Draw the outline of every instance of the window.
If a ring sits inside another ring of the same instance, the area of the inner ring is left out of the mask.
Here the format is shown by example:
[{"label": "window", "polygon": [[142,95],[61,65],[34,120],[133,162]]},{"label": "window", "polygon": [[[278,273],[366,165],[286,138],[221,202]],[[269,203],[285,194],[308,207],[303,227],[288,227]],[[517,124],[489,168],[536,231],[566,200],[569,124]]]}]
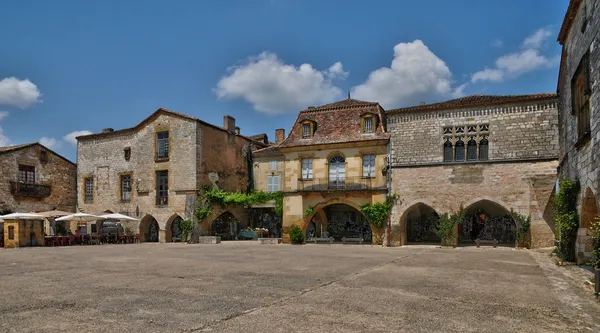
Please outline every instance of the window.
[{"label": "window", "polygon": [[375,155],[371,154],[367,155],[363,155],[363,177],[375,177]]},{"label": "window", "polygon": [[15,227],[13,226],[8,226],[8,239],[10,240],[14,240],[15,236]]},{"label": "window", "polygon": [[128,147],[124,149],[124,159],[127,161],[129,161],[131,156],[131,149],[132,148]]},{"label": "window", "polygon": [[158,132],[157,135],[157,159],[161,160],[168,159],[169,157],[169,134],[168,130],[163,132]]},{"label": "window", "polygon": [[373,117],[369,116],[363,118],[363,132],[366,133],[372,133],[373,131]]},{"label": "window", "polygon": [[161,171],[156,171],[156,205],[168,205],[168,170],[163,170]]},{"label": "window", "polygon": [[303,159],[301,160],[302,168],[302,179],[311,179],[313,178],[312,159]]},{"label": "window", "polygon": [[20,182],[29,183],[35,183],[35,168],[34,166],[26,165],[19,165],[19,170],[18,179]]},{"label": "window", "polygon": [[280,176],[267,176],[267,192],[275,192],[280,191]]},{"label": "window", "polygon": [[452,162],[453,160],[453,146],[451,141],[448,138],[444,144],[444,162]]},{"label": "window", "polygon": [[311,124],[309,123],[304,123],[302,126],[302,138],[308,138],[312,136]]},{"label": "window", "polygon": [[91,226],[91,233],[95,234],[96,232],[97,234],[97,227],[96,223],[92,223]]},{"label": "window", "polygon": [[92,177],[90,177],[84,179],[84,187],[85,185],[84,192],[84,199],[85,203],[92,203],[93,201],[93,187],[94,183]]},{"label": "window", "polygon": [[590,111],[590,91],[589,68],[589,53],[586,53],[582,58],[574,75],[571,83],[572,103],[572,112],[577,118],[577,131],[579,140],[580,140],[590,135],[590,120],[591,116]]},{"label": "window", "polygon": [[120,180],[121,194],[121,200],[124,201],[130,201],[131,199],[131,176],[129,175],[122,175]]},{"label": "window", "polygon": [[488,154],[489,144],[487,139],[485,138],[481,140],[479,144],[479,160],[487,160],[488,158]]},{"label": "window", "polygon": [[455,161],[464,161],[465,157],[465,146],[463,140],[462,142],[462,138],[459,138],[456,143],[455,146]]},{"label": "window", "polygon": [[270,170],[272,171],[276,171],[277,169],[277,161],[273,160],[275,161],[270,161]]},{"label": "window", "polygon": [[43,163],[47,163],[48,159],[47,154],[47,152],[43,150],[41,151],[40,152],[40,161]]},{"label": "window", "polygon": [[473,137],[468,141],[467,146],[467,160],[472,161],[473,161],[477,160],[477,143],[474,139]]}]

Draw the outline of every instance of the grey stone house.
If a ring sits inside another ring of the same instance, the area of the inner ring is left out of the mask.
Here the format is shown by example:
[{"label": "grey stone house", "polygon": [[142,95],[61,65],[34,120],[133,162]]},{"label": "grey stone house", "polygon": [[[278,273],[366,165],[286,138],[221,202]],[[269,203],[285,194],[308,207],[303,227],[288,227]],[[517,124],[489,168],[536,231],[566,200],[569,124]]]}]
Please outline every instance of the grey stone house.
[{"label": "grey stone house", "polygon": [[[140,233],[143,241],[170,242],[179,239],[181,232],[178,224],[184,219],[195,220],[194,212],[196,205],[197,191],[204,185],[215,186],[230,192],[245,191],[249,188],[250,156],[252,149],[263,148],[265,144],[241,135],[233,117],[225,116],[223,128],[193,117],[161,108],[135,126],[120,130],[105,129],[100,133],[77,137],[77,186],[79,190],[77,205],[81,211],[96,213],[108,211],[126,214],[139,219],[140,223],[131,223],[128,228],[135,233]],[[235,208],[228,211],[217,209],[199,226],[208,233],[224,228],[230,233],[231,219],[247,224],[247,211],[242,208]]]},{"label": "grey stone house", "polygon": [[533,94],[534,95],[498,96],[474,95],[453,100],[386,111],[387,130],[391,135],[390,144],[391,192],[400,196],[392,211],[390,245],[425,242],[440,243],[434,231],[439,215],[465,209],[467,218],[457,229],[459,245],[473,243],[478,239],[493,240],[515,246],[514,230],[518,227],[510,215],[511,210],[531,217],[531,247],[553,246],[553,216],[550,201],[555,186],[558,161],[558,122],[557,115],[558,99],[556,94]]},{"label": "grey stone house", "polygon": [[591,256],[592,244],[588,232],[589,226],[598,213],[600,186],[600,169],[599,165],[600,153],[600,91],[600,16],[600,0],[571,0],[568,7],[557,41],[563,46],[557,90],[559,97],[559,176],[579,181],[580,191],[578,198],[578,212],[580,216],[580,226],[577,237],[576,252],[578,261],[584,261]]}]

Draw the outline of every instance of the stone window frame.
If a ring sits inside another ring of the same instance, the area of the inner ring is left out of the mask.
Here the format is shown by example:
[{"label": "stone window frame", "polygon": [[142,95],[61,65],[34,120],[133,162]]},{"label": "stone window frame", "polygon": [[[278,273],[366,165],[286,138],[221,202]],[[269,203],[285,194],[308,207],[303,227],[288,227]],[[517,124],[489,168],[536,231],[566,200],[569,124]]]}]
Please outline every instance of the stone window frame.
[{"label": "stone window frame", "polygon": [[[302,157],[304,158],[300,158],[300,173],[301,171],[300,179],[304,181],[309,181],[313,179],[314,175],[314,168],[313,163],[314,161],[312,157]],[[308,161],[307,162],[310,166],[311,167],[306,169],[306,176],[305,178],[304,167],[304,161]]]},{"label": "stone window frame", "polygon": [[[155,131],[154,139],[155,145],[154,144],[155,150],[155,162],[164,162],[169,161],[171,148],[171,138],[170,131],[167,129],[161,129]],[[159,135],[164,133],[167,133],[166,144],[166,156],[159,156]]]},{"label": "stone window frame", "polygon": [[[18,168],[17,179],[19,182],[23,182],[29,184],[33,184],[37,183],[36,170],[37,172],[35,165],[30,164],[26,163],[18,163]],[[29,181],[29,174],[32,173],[32,177],[33,177],[32,181]],[[25,177],[23,179],[21,172],[24,172]],[[28,170],[21,170],[22,168],[23,166],[23,169],[30,169]]]},{"label": "stone window frame", "polygon": [[[448,125],[444,125],[441,127],[442,139],[442,159],[443,163],[453,164],[470,163],[489,160],[489,133],[490,124],[486,122],[484,123],[477,122],[477,123],[470,122],[468,123],[464,123]],[[468,142],[473,138],[476,142],[476,153],[477,159],[469,159],[468,152]],[[456,142],[460,139],[462,139],[464,146],[464,150],[463,159],[459,160],[456,159]],[[486,158],[482,158],[480,153],[481,143],[484,139],[487,143]],[[447,150],[451,148],[452,150],[452,160],[449,160],[449,154],[447,154]],[[473,126],[477,130],[473,133]]]},{"label": "stone window frame", "polygon": [[131,157],[131,147],[125,147],[123,151],[124,153],[124,158],[126,161],[130,161]]},{"label": "stone window frame", "polygon": [[[361,116],[361,133],[366,134],[368,134],[375,133],[377,128],[377,119],[375,114],[368,112]],[[371,127],[369,131],[368,132],[366,127],[365,127],[367,119],[371,121]]]},{"label": "stone window frame", "polygon": [[42,149],[41,151],[40,149],[40,162],[44,164],[48,162],[49,158],[48,159],[48,154],[46,150]]},{"label": "stone window frame", "polygon": [[[377,158],[377,154],[373,153],[366,153],[361,155],[361,178],[365,179],[369,179],[376,178],[376,173],[377,167],[376,169],[377,161],[376,163]],[[373,163],[370,170],[369,174],[365,176],[365,156],[372,157],[372,161]]]},{"label": "stone window frame", "polygon": [[[133,193],[133,173],[131,172],[126,172],[124,173],[120,173],[119,176],[119,187],[118,185],[119,191],[119,197],[121,202],[130,202],[132,201]],[[123,194],[124,194],[123,189],[123,178],[125,177],[129,177],[129,199],[124,199]]]},{"label": "stone window frame", "polygon": [[[88,176],[84,176],[83,179],[83,189],[82,193],[84,198],[83,199],[85,204],[93,204],[95,199],[94,190],[95,185],[94,176],[90,175]],[[88,181],[91,181],[90,195],[88,198]]]},{"label": "stone window frame", "polygon": [[[300,135],[302,139],[308,139],[313,137],[316,130],[316,124],[314,121],[308,120],[304,120],[302,121],[301,122],[300,131]],[[308,125],[309,133],[306,133],[305,129],[306,129]]]},{"label": "stone window frame", "polygon": [[591,138],[591,107],[590,103],[591,91],[589,49],[588,49],[581,59],[571,79],[570,90],[571,88],[571,114],[576,117],[577,135],[577,141],[575,145],[578,148]]}]

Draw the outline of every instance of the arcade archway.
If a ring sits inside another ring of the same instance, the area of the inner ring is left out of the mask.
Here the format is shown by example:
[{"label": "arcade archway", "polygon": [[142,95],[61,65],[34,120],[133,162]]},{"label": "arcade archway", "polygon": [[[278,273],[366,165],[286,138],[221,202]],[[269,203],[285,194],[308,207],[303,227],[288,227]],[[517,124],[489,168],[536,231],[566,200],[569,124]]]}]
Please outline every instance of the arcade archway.
[{"label": "arcade archway", "polygon": [[510,216],[510,212],[500,204],[489,200],[481,200],[465,208],[465,217],[463,221],[459,226],[458,235],[460,244],[471,244],[475,243],[477,239],[487,241],[496,241],[500,244],[515,246],[517,226],[514,219]]},{"label": "arcade archway", "polygon": [[146,215],[140,222],[139,229],[141,236],[141,242],[159,242],[159,231],[160,229],[157,221],[154,217],[150,215]]},{"label": "arcade archway", "polygon": [[439,220],[439,216],[435,210],[429,206],[423,203],[417,203],[408,208],[405,214],[404,221],[406,228],[407,243],[433,243],[438,244],[442,241],[436,234],[436,230]]}]

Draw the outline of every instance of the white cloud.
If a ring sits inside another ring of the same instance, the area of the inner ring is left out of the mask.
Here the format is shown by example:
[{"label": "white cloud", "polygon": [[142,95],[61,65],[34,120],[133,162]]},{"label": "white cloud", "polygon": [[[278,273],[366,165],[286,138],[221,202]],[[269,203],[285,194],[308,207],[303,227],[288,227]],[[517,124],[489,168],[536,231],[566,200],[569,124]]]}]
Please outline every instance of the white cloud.
[{"label": "white cloud", "polygon": [[503,71],[497,69],[493,69],[485,68],[485,69],[477,72],[472,76],[471,81],[472,83],[476,83],[478,81],[486,81],[499,82],[503,80],[504,76],[504,75]]},{"label": "white cloud", "polygon": [[344,72],[342,63],[338,61],[336,63],[329,67],[327,75],[331,78],[340,78],[344,79],[348,77],[349,73],[350,72]]},{"label": "white cloud", "polygon": [[57,148],[60,146],[60,142],[54,138],[42,137],[41,139],[40,137],[39,143],[51,149]]},{"label": "white cloud", "polygon": [[0,80],[0,105],[7,105],[16,106],[22,108],[26,108],[40,101],[41,95],[40,91],[35,84],[28,80],[20,80],[14,77],[10,77]]},{"label": "white cloud", "polygon": [[10,140],[4,135],[4,131],[2,127],[0,127],[0,146],[2,147],[11,145],[10,144]]},{"label": "white cloud", "polygon": [[544,55],[540,54],[540,49],[546,39],[553,34],[546,28],[542,28],[526,38],[522,45],[524,49],[520,51],[507,54],[496,59],[495,64],[495,68],[485,68],[473,74],[470,82],[475,83],[479,81],[483,81],[500,82],[506,79],[515,78],[523,74],[533,71],[554,66],[558,64],[559,56],[550,58]]},{"label": "white cloud", "polygon": [[552,32],[547,28],[541,28],[525,39],[523,43],[523,47],[525,48],[529,48],[538,49],[542,46],[543,42],[551,36],[552,36]]},{"label": "white cloud", "polygon": [[451,72],[445,62],[439,58],[419,39],[409,43],[400,43],[394,46],[394,57],[390,67],[383,67],[371,72],[367,80],[363,83],[352,88],[352,96],[360,100],[378,101],[385,107],[397,107],[404,105],[416,104],[421,101],[439,96],[444,96],[451,93]]},{"label": "white cloud", "polygon": [[468,83],[464,83],[464,84],[454,88],[451,95],[454,98],[459,98],[465,96],[464,90],[468,85]]},{"label": "white cloud", "polygon": [[303,64],[298,67],[286,64],[273,53],[269,52],[263,52],[259,56],[249,58],[245,64],[232,67],[229,74],[221,78],[214,91],[219,98],[240,98],[250,103],[257,111],[269,114],[279,114],[289,111],[296,111],[311,105],[329,103],[342,95],[342,90],[332,83],[332,78],[343,78],[347,75],[339,61],[326,70],[320,71],[314,68],[309,64]]},{"label": "white cloud", "polygon": [[504,46],[504,42],[501,40],[497,39],[490,41],[490,46],[494,47],[495,48],[502,48]]},{"label": "white cloud", "polygon": [[63,139],[69,143],[75,146],[77,145],[77,142],[76,137],[86,135],[92,134],[92,132],[87,130],[82,130],[80,131],[74,131],[64,136]]}]

